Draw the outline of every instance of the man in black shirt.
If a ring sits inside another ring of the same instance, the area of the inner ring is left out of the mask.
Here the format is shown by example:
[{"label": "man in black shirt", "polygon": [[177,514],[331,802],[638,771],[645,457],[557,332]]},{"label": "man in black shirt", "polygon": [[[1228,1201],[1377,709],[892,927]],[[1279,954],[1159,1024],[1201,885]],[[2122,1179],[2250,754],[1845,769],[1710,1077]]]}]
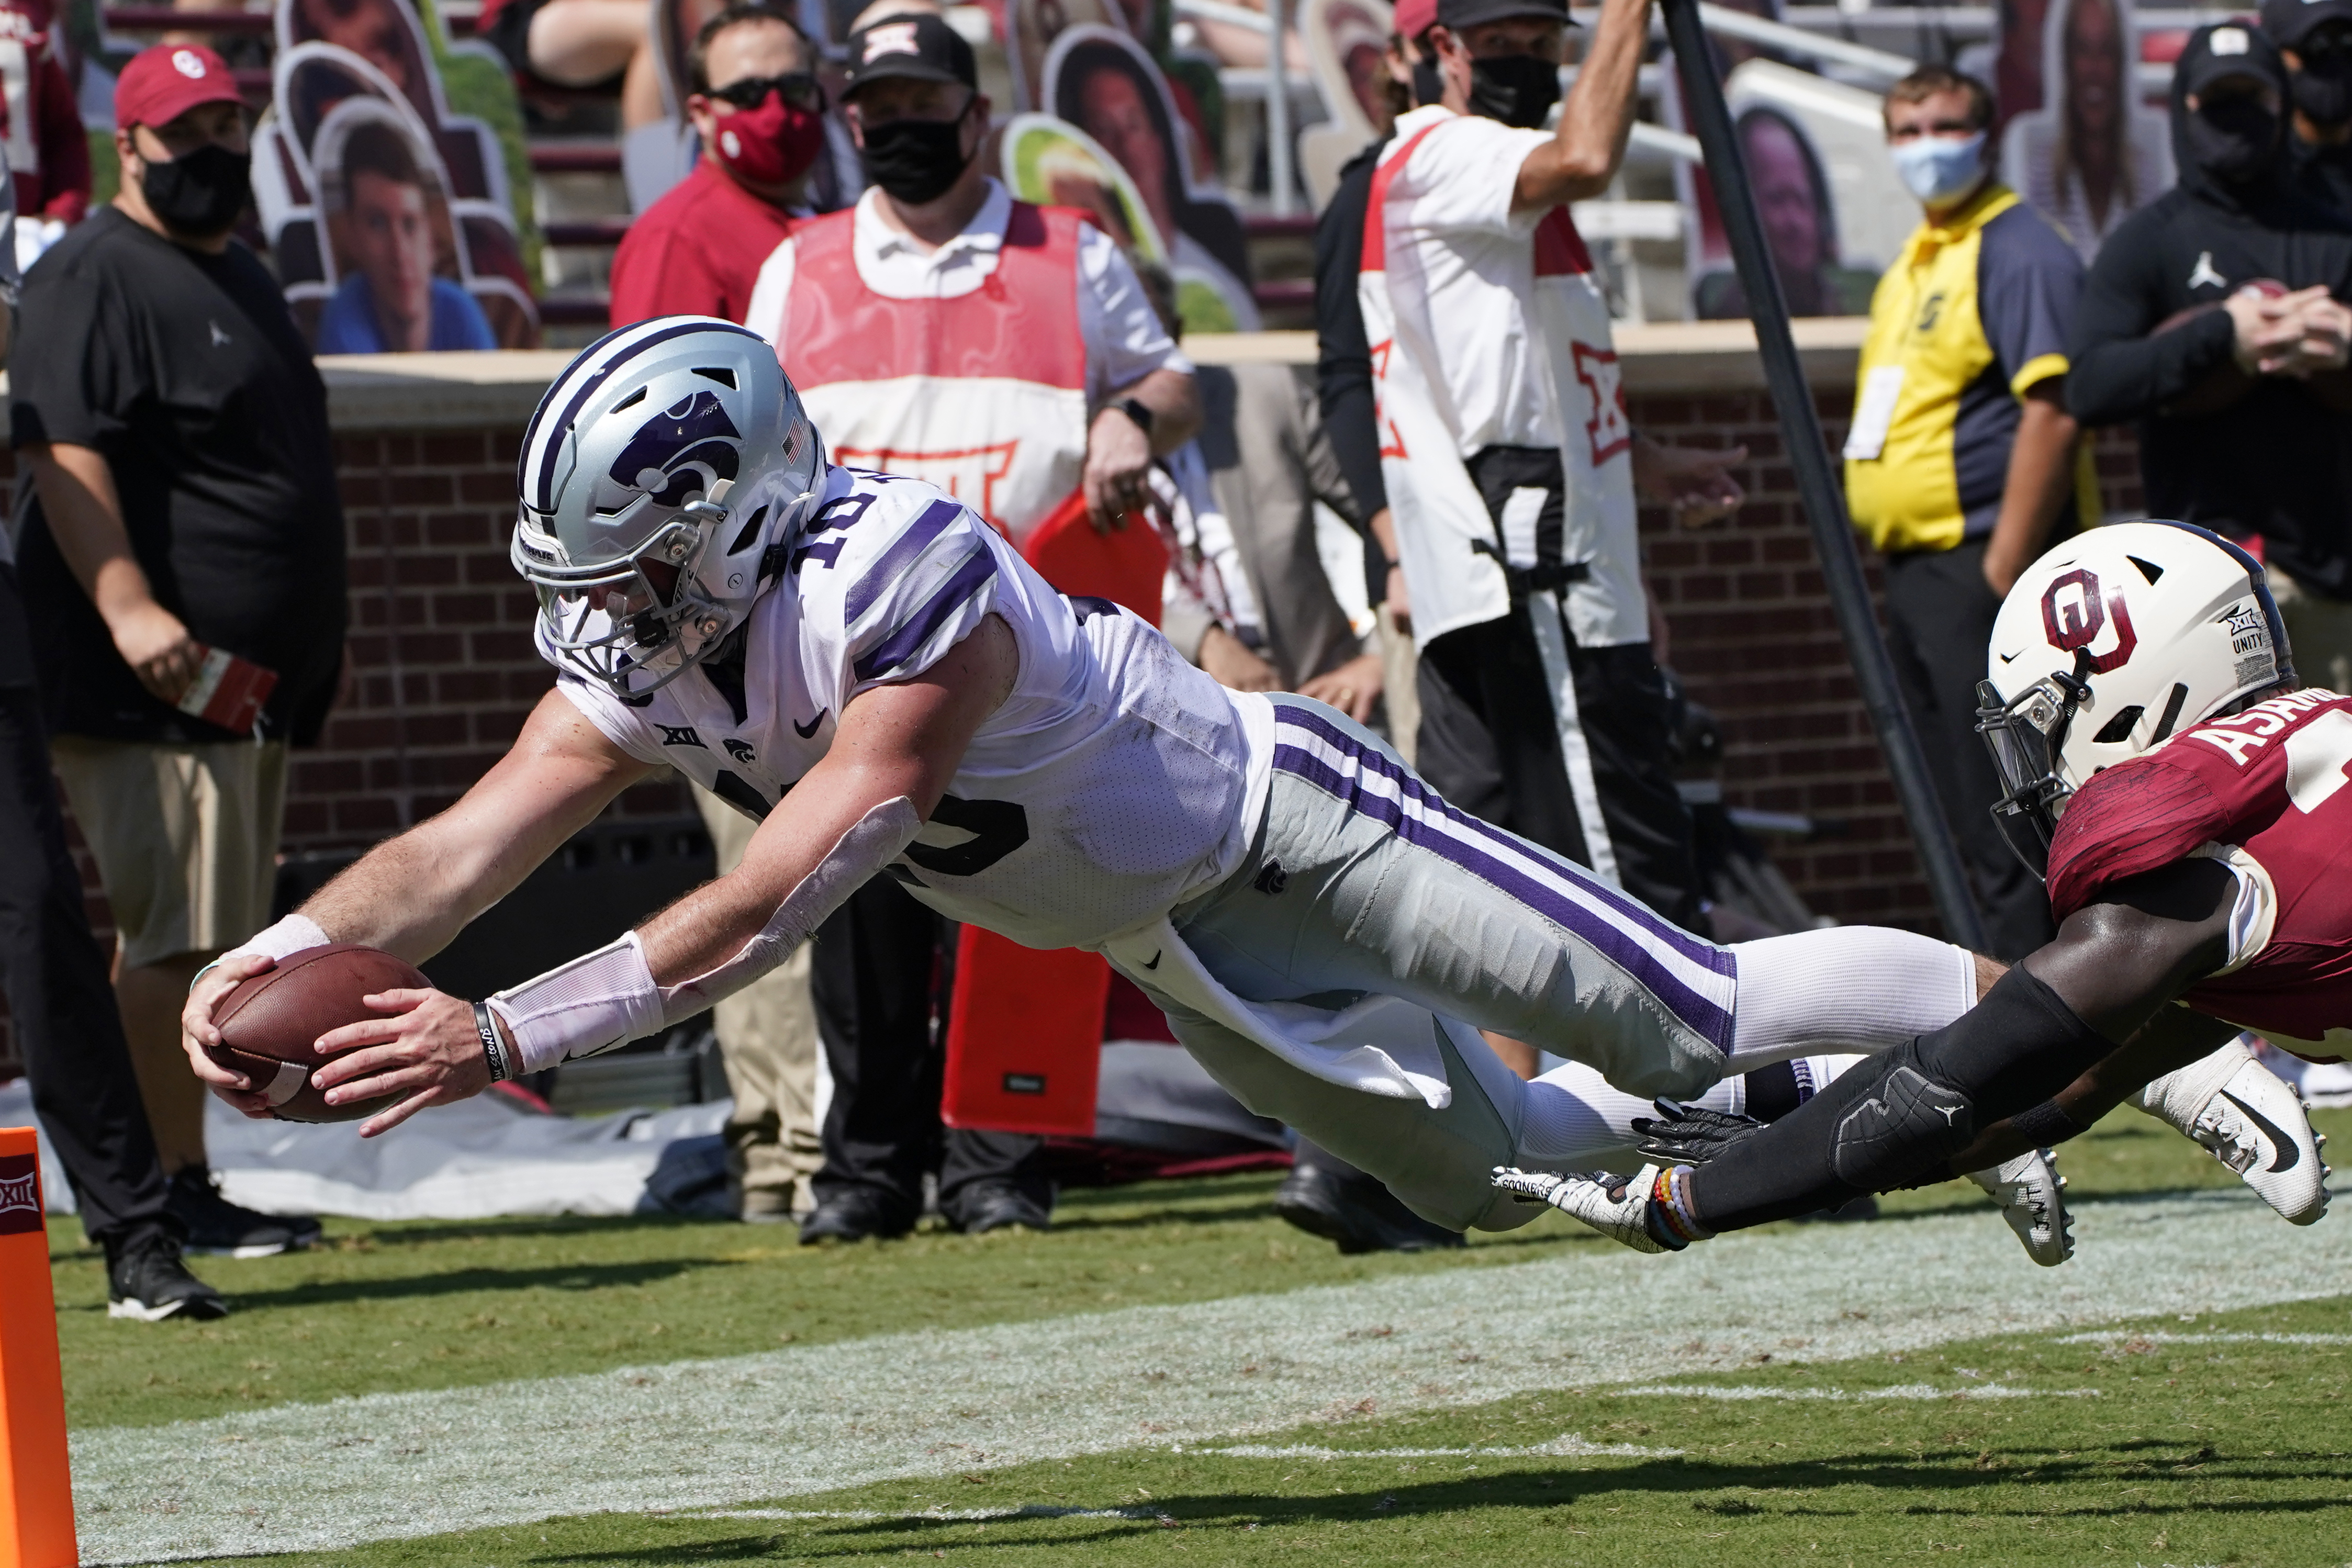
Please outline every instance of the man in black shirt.
[{"label": "man in black shirt", "polygon": [[[182,1261],[182,1234],[167,1211],[167,1185],[139,1099],[104,960],[88,927],[81,882],[66,844],[44,731],[31,650],[5,530],[0,530],[0,979],[38,1118],[77,1197],[86,1232],[106,1251],[110,1316],[153,1321],[174,1316],[214,1319],[227,1310],[218,1293],[189,1273]],[[0,246],[0,356],[5,356],[19,289],[13,247]],[[14,205],[5,158],[0,156],[0,235],[14,222]]]},{"label": "man in black shirt", "polygon": [[[315,740],[335,690],[345,617],[344,537],[321,383],[272,277],[230,232],[248,196],[246,112],[225,64],[202,47],[163,44],[133,58],[116,89],[121,193],[46,255],[26,280],[12,384],[12,438],[26,471],[17,497],[21,584],[56,763],[112,905],[120,938],[116,988],[143,1100],[193,1247],[256,1255],[306,1242],[316,1222],[276,1220],[226,1205],[205,1169],[204,1095],[179,1051],[177,1016],[195,971],[268,921],[288,746]],[[250,736],[199,717],[218,651],[268,668],[278,679]]]},{"label": "man in black shirt", "polygon": [[2142,472],[2149,514],[2197,523],[2251,544],[2263,557],[2302,672],[2312,683],[2340,690],[2352,685],[2352,525],[2344,500],[2352,493],[2352,378],[2345,369],[2352,321],[2352,230],[2288,186],[2285,66],[2268,37],[2239,24],[2200,28],[2179,60],[2171,94],[2178,186],[2131,215],[2104,245],[2090,272],[2075,321],[2067,391],[2068,408],[2084,426],[2139,421]]},{"label": "man in black shirt", "polygon": [[2279,48],[2288,71],[2293,132],[2289,151],[2294,188],[2352,225],[2352,0],[2265,0],[2261,9],[2263,31]]}]

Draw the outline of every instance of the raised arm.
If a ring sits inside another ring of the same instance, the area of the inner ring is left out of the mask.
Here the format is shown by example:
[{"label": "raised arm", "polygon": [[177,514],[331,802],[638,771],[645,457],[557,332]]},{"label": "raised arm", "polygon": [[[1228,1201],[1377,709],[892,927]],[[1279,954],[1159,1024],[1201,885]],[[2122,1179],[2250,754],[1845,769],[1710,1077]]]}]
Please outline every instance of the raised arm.
[{"label": "raised arm", "polygon": [[1575,82],[1564,103],[1553,140],[1531,152],[1520,167],[1511,207],[1514,212],[1538,210],[1600,196],[1613,181],[1624,156],[1634,116],[1638,69],[1646,41],[1651,0],[1603,0],[1600,20],[1593,30]]}]

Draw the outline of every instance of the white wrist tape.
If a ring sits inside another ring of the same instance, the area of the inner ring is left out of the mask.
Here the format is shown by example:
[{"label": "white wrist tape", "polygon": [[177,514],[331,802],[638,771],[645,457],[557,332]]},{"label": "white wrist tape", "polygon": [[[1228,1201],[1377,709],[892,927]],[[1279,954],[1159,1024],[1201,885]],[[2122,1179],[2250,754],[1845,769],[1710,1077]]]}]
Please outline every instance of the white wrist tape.
[{"label": "white wrist tape", "polygon": [[704,974],[667,988],[656,984],[635,932],[488,999],[488,1004],[508,1027],[522,1057],[517,1072],[536,1072],[562,1060],[608,1050],[698,1015],[782,963],[853,892],[905,850],[923,826],[909,798],[901,796],[876,807],[851,827],[784,900],[765,926],[731,957]]},{"label": "white wrist tape", "polygon": [[311,948],[331,945],[331,940],[317,923],[302,914],[295,913],[288,916],[257,934],[224,957],[259,954],[278,962],[296,952]]},{"label": "white wrist tape", "polygon": [[519,1073],[537,1072],[568,1058],[593,1055],[659,1032],[665,1026],[660,996],[636,934],[633,930],[609,944],[488,998],[487,1005],[505,1023],[521,1058]]},{"label": "white wrist tape", "polygon": [[665,1016],[673,1022],[692,1016],[739,991],[782,963],[856,890],[905,851],[924,826],[909,797],[899,796],[874,807],[842,836],[808,876],[789,893],[766,925],[732,957],[702,975],[660,990]]}]

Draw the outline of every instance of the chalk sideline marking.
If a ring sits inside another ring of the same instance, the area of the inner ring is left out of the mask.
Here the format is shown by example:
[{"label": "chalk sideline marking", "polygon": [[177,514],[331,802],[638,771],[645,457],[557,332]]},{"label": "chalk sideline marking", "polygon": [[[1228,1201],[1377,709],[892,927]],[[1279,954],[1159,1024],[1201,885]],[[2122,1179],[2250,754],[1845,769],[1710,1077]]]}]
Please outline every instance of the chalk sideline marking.
[{"label": "chalk sideline marking", "polygon": [[2194,1344],[2251,1342],[2298,1345],[2352,1345],[2352,1334],[2319,1332],[2263,1332],[2242,1331],[2181,1332],[2157,1331],[2105,1330],[2062,1336],[2055,1343],[2128,1343],[2137,1342],[2156,1344]]},{"label": "chalk sideline marking", "polygon": [[1182,1451],[1227,1458],[1335,1460],[1446,1458],[1603,1457],[1615,1458],[1678,1458],[1684,1450],[1624,1444],[1594,1444],[1571,1432],[1543,1444],[1519,1447],[1423,1447],[1365,1449],[1337,1448],[1317,1446],[1271,1446],[1251,1445],[1193,1447]]},{"label": "chalk sideline marking", "polygon": [[1649,1385],[1607,1390],[1612,1397],[1651,1396],[1723,1401],[1818,1401],[1864,1403],[1885,1401],[1989,1400],[2045,1397],[2066,1398],[2096,1397],[2103,1392],[2095,1388],[2030,1389],[1990,1382],[1979,1384],[1948,1388],[1919,1384],[1858,1390],[1798,1386],[1745,1385]]},{"label": "chalk sideline marking", "polygon": [[1305,1423],[1487,1402],[1543,1391],[1663,1383],[1753,1363],[1883,1355],[1981,1335],[2066,1329],[2352,1293],[2352,1224],[2286,1234],[2242,1189],[2079,1206],[2081,1252],[2062,1269],[2033,1269],[1990,1211],[1722,1237],[1671,1259],[1591,1246],[1533,1263],[1444,1270],[1279,1294],[914,1333],[583,1375],[286,1405],[161,1426],[87,1430],[72,1436],[80,1542],[90,1563],[318,1550],[593,1512],[768,1504],[879,1481],[1287,1430]]}]

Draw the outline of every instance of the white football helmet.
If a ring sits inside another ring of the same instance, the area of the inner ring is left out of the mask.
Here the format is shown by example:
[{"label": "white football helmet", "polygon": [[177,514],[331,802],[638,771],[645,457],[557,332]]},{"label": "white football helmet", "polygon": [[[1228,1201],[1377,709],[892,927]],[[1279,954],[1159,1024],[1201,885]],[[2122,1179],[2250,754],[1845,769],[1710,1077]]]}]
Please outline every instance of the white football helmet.
[{"label": "white football helmet", "polygon": [[679,316],[655,319],[612,332],[582,353],[547,391],[525,434],[519,468],[520,508],[510,562],[538,590],[544,636],[564,664],[627,698],[643,698],[709,655],[741,624],[782,550],[800,531],[821,499],[828,469],[822,443],[769,343],[747,329],[718,319]]},{"label": "white football helmet", "polygon": [[2286,637],[2261,564],[2240,545],[2181,521],[2151,521],[2095,527],[2050,551],[2021,576],[2000,607],[1989,649],[1988,679],[1979,685],[1978,728],[1992,751],[2003,794],[1993,813],[2011,846],[2037,876],[2044,874],[2052,835],[2068,795],[2103,768],[2128,760],[2255,694],[2296,683]]}]

